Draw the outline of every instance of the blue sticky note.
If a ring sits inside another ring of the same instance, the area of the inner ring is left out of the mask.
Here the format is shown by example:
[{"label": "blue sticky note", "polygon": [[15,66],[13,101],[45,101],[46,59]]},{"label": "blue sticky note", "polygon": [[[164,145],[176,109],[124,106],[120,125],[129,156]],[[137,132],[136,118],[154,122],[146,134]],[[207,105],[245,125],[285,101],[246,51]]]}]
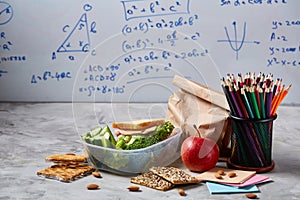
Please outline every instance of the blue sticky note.
[{"label": "blue sticky note", "polygon": [[256,185],[250,185],[245,187],[241,187],[241,188],[225,185],[217,183],[210,182],[206,182],[206,184],[211,194],[221,194],[238,193],[246,193],[259,192],[259,191]]}]

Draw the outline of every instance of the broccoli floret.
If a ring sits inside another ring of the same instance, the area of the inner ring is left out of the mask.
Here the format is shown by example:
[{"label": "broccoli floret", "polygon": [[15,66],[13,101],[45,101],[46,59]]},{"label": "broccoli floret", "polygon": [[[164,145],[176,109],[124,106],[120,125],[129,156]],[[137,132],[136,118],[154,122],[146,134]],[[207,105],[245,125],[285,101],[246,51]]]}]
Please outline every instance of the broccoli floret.
[{"label": "broccoli floret", "polygon": [[155,134],[157,138],[158,136],[159,141],[161,141],[167,139],[168,137],[172,132],[174,128],[174,127],[171,123],[170,121],[166,121],[163,125],[158,126],[156,129],[156,133]]},{"label": "broccoli floret", "polygon": [[168,121],[162,125],[157,127],[153,135],[147,136],[136,135],[134,136],[120,136],[117,141],[116,148],[118,149],[122,149],[131,150],[144,148],[152,145],[164,140],[168,138],[168,137],[172,132],[174,128],[175,127],[171,124],[172,123]]},{"label": "broccoli floret", "polygon": [[147,137],[143,136],[136,136],[132,137],[130,141],[128,143],[126,149],[129,150],[145,148],[152,145],[157,143],[159,142],[158,138],[154,135],[152,135]]},{"label": "broccoli floret", "polygon": [[133,136],[129,142],[128,142],[126,146],[126,150],[130,150],[144,148],[146,143],[145,137],[139,136]]}]

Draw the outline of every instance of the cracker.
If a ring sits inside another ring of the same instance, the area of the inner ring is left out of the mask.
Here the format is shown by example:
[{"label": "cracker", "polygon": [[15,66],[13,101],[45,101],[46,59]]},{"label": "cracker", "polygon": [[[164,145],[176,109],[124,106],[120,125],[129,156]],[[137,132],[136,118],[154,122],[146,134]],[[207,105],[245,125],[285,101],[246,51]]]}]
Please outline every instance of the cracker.
[{"label": "cracker", "polygon": [[53,154],[55,155],[51,155],[45,158],[46,161],[59,162],[87,162],[87,157],[84,155],[67,154]]},{"label": "cracker", "polygon": [[43,176],[47,178],[57,179],[57,180],[65,182],[69,182],[84,176],[91,174],[95,169],[94,167],[86,165],[78,164],[65,165],[57,164],[58,165],[53,165],[50,167],[44,169],[37,172],[37,175]]},{"label": "cracker", "polygon": [[133,183],[145,186],[151,188],[164,191],[168,190],[174,187],[174,184],[173,184],[169,182],[157,175],[150,171],[143,174],[139,175],[135,177],[132,177],[130,181]]},{"label": "cracker", "polygon": [[180,184],[189,184],[198,183],[201,181],[195,177],[194,177],[189,174],[188,174],[181,169],[173,167],[153,167],[149,169],[151,170],[150,171],[161,177],[175,185]]},{"label": "cracker", "polygon": [[63,162],[61,161],[59,162],[55,162],[55,165],[66,166],[70,168],[75,168],[79,166],[86,166],[87,164],[88,163],[80,162],[67,161]]}]

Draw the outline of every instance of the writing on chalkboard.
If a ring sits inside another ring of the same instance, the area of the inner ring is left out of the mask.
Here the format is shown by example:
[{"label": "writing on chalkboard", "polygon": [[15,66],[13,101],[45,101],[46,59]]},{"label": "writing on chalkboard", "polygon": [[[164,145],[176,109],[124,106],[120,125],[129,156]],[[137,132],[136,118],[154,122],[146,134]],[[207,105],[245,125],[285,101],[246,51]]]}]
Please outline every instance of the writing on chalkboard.
[{"label": "writing on chalkboard", "polygon": [[272,29],[278,29],[278,28],[286,26],[286,27],[295,26],[300,26],[300,20],[290,20],[280,21],[274,20],[272,23]]},{"label": "writing on chalkboard", "polygon": [[88,81],[92,82],[94,81],[98,82],[105,81],[115,81],[117,73],[116,73],[119,69],[120,65],[119,64],[117,65],[112,65],[108,67],[105,68],[100,65],[94,65],[96,66],[90,65],[89,65],[88,69],[85,69],[83,73],[84,73],[85,79],[84,77],[84,81]]},{"label": "writing on chalkboard", "polygon": [[141,63],[151,61],[161,60],[176,59],[185,59],[194,57],[203,57],[208,55],[208,50],[206,49],[202,50],[194,49],[190,49],[192,50],[182,51],[178,53],[174,53],[164,50],[160,52],[151,50],[146,52],[145,54],[136,56],[131,54],[128,55],[124,57],[124,59],[125,63],[129,64],[136,63],[136,62]]},{"label": "writing on chalkboard", "polygon": [[116,81],[117,72],[120,68],[120,64],[107,66],[97,65],[93,65],[89,64],[83,71],[83,80],[88,83],[87,86],[83,86],[79,87],[79,92],[82,93],[86,93],[87,96],[91,96],[93,93],[97,92],[103,94],[119,94],[124,93],[125,85],[119,86],[115,86],[111,87],[107,82],[112,82]]},{"label": "writing on chalkboard", "polygon": [[0,35],[0,41],[1,41],[0,45],[0,49],[4,51],[10,51],[13,45],[13,43],[9,40],[7,38],[5,32],[1,32]]},{"label": "writing on chalkboard", "polygon": [[31,83],[34,84],[38,83],[39,81],[43,81],[54,80],[59,81],[63,79],[71,79],[72,77],[71,78],[71,73],[69,72],[58,72],[44,71],[41,75],[35,74],[32,75],[31,79]]},{"label": "writing on chalkboard", "polygon": [[[23,62],[27,60],[27,56],[23,55],[5,55],[8,54],[11,50],[12,52],[14,44],[13,42],[10,38],[9,40],[9,33],[8,35],[5,31],[1,31],[0,34],[0,51],[4,53],[2,54],[1,52],[0,60],[0,64],[4,63],[13,62]],[[0,26],[5,25],[11,21],[14,15],[13,8],[9,3],[2,1],[0,3]],[[0,71],[0,77],[1,75],[7,73],[7,71],[3,70]]]},{"label": "writing on chalkboard", "polygon": [[[186,49],[185,51],[173,52],[166,50],[162,50],[147,48],[142,50],[132,51],[121,56],[118,63],[105,67],[100,64],[92,65],[88,65],[83,71],[82,77],[85,83],[79,87],[79,92],[84,93],[88,96],[92,96],[96,93],[100,93],[101,95],[110,94],[122,94],[126,92],[126,86],[130,84],[147,80],[164,79],[172,79],[174,76],[174,71],[172,63],[177,62],[176,60],[185,60],[193,58],[198,58],[200,59],[208,56],[209,51],[206,49],[196,49],[198,48]],[[121,75],[126,81],[120,85],[119,80]],[[120,69],[127,69],[126,74],[119,74]],[[135,66],[137,67],[130,67]]]},{"label": "writing on chalkboard", "polygon": [[[286,44],[289,40],[289,35],[286,34],[290,32],[285,32],[285,34],[280,31],[280,29],[286,30],[287,29],[292,30],[295,28],[299,28],[300,24],[300,20],[286,20],[282,21],[274,20],[272,22],[272,31],[270,35],[270,40],[271,44],[275,44],[274,45],[269,46],[269,55],[273,57],[267,59],[267,65],[268,67],[275,66],[280,65],[278,66],[289,67],[299,67],[300,65],[300,60],[294,58],[299,58],[300,50],[300,43],[298,42],[291,46],[287,46]],[[280,42],[282,43],[277,43]],[[281,44],[283,45],[278,45]]]},{"label": "writing on chalkboard", "polygon": [[298,67],[300,66],[300,61],[296,59],[283,59],[285,58],[280,59],[276,57],[272,57],[272,58],[267,60],[267,67],[269,67],[275,65],[279,65],[285,67],[285,66]]},{"label": "writing on chalkboard", "polygon": [[13,17],[13,9],[11,5],[9,3],[1,1],[0,4],[0,25],[3,25],[8,23]]},{"label": "writing on chalkboard", "polygon": [[[62,31],[68,34],[65,39],[59,47],[56,52],[58,53],[83,52],[88,52],[91,45],[90,34],[92,33],[96,33],[96,23],[94,20],[90,25],[88,21],[87,12],[88,12],[92,10],[92,6],[89,4],[85,4],[83,7],[85,13],[83,13],[79,19],[73,27],[73,28],[68,24],[63,27]],[[52,60],[56,59],[56,55],[54,51],[52,54]],[[70,60],[74,60],[76,58],[72,55],[68,57]]]},{"label": "writing on chalkboard", "polygon": [[119,86],[114,86],[112,87],[108,85],[90,85],[86,87],[81,87],[79,88],[79,92],[82,92],[87,93],[87,96],[91,96],[96,92],[100,93],[101,94],[122,94],[124,93],[125,85],[118,87]]},{"label": "writing on chalkboard", "polygon": [[0,63],[11,62],[25,62],[27,59],[27,57],[23,55],[19,56],[21,55],[10,55],[8,56],[1,56],[0,61]]},{"label": "writing on chalkboard", "polygon": [[135,18],[140,18],[154,16],[170,15],[177,14],[188,14],[189,12],[189,0],[171,0],[157,1],[159,0],[153,1],[147,1],[143,0],[139,1],[133,0],[129,0],[125,1],[122,1],[122,2],[124,9],[125,19],[128,20]]},{"label": "writing on chalkboard", "polygon": [[[19,4],[17,0],[0,0],[0,85],[1,101],[20,101],[24,100],[51,101],[84,101],[123,102],[127,101],[148,102],[165,102],[171,93],[178,88],[172,84],[173,75],[179,75],[218,89],[219,75],[230,72],[242,72],[250,68],[256,71],[272,70],[274,74],[283,72],[297,87],[300,64],[300,21],[297,9],[300,5],[300,1],[284,0],[221,0],[204,2],[195,0],[141,0],[97,1],[90,2],[66,0],[56,5],[47,0],[42,5],[36,5],[34,0],[29,0]],[[18,94],[19,88],[19,84],[24,84],[24,92]]]},{"label": "writing on chalkboard", "polygon": [[266,4],[264,5],[281,4],[287,4],[287,0],[220,0],[220,5],[222,6],[226,6],[230,5],[237,6],[254,5],[261,5]]},{"label": "writing on chalkboard", "polygon": [[[124,17],[128,24],[125,24],[121,30],[123,41],[120,37],[121,43],[121,49],[124,54],[117,56],[112,65],[106,67],[99,61],[95,61],[99,64],[91,64],[87,61],[85,69],[82,72],[82,79],[83,83],[79,85],[79,92],[85,94],[90,97],[96,94],[106,95],[109,94],[121,94],[126,93],[126,88],[134,83],[159,79],[173,79],[176,69],[173,68],[173,63],[187,62],[188,59],[200,59],[207,56],[209,51],[194,43],[201,35],[199,31],[188,34],[182,34],[176,28],[189,27],[194,26],[199,19],[198,14],[190,14],[189,7],[189,0],[177,0],[155,1],[148,0],[134,1],[127,1],[121,1],[124,9]],[[175,50],[178,45],[185,48],[179,50]],[[189,41],[194,44],[191,46],[187,45]]]},{"label": "writing on chalkboard", "polygon": [[[156,76],[162,72],[167,72],[172,70],[172,66],[170,62],[169,64],[170,65],[161,67],[152,65],[148,65],[136,68],[134,68],[128,72],[128,76],[130,77],[139,76],[147,75],[151,75],[152,78]],[[139,79],[135,79],[137,80],[129,81],[126,83],[131,83],[136,82],[141,80]]]},{"label": "writing on chalkboard", "polygon": [[269,47],[270,53],[270,55],[274,55],[276,53],[299,53],[300,51],[300,46],[296,47],[280,47],[282,48],[274,47]]},{"label": "writing on chalkboard", "polygon": [[136,25],[130,25],[126,24],[122,29],[122,33],[125,35],[126,35],[137,32],[146,33],[151,29],[174,29],[180,27],[186,26],[190,26],[194,25],[195,21],[199,19],[199,16],[195,14],[195,15],[190,16],[186,17],[179,17],[175,19],[171,20],[166,20],[163,18],[154,20],[149,18],[145,21],[142,21],[140,22]]},{"label": "writing on chalkboard", "polygon": [[7,74],[9,72],[5,70],[0,70],[0,77],[4,76],[3,75],[3,74]]},{"label": "writing on chalkboard", "polygon": [[[246,21],[243,26],[242,33],[238,34],[237,31],[237,24],[235,20],[232,24],[233,26],[233,34],[231,37],[230,35],[227,27],[225,25],[225,31],[227,39],[225,40],[218,40],[218,42],[228,42],[229,45],[231,49],[235,52],[236,56],[235,57],[237,61],[238,59],[238,54],[242,47],[245,43],[249,43],[260,44],[260,42],[258,41],[249,41],[245,40],[246,36]],[[242,35],[241,38],[238,38],[238,35]]]}]

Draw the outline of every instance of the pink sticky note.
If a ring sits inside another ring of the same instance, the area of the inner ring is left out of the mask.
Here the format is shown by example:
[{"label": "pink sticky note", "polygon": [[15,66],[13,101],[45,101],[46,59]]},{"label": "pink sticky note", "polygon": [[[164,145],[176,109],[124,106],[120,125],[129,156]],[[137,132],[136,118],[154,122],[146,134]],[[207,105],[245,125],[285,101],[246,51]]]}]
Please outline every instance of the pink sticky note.
[{"label": "pink sticky note", "polygon": [[270,181],[272,180],[268,177],[256,174],[255,175],[246,180],[245,182],[241,183],[224,183],[224,184],[236,187],[243,187],[256,184]]}]

